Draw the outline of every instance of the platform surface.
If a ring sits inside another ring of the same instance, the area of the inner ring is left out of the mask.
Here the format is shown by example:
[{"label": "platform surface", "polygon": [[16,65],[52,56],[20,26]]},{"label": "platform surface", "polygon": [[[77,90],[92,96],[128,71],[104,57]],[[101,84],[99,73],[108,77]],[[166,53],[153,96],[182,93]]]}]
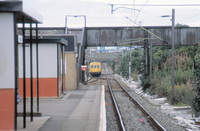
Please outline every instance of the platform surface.
[{"label": "platform surface", "polygon": [[[26,118],[27,127],[23,129],[23,121],[22,117],[18,117],[18,130],[25,131],[102,131],[106,129],[105,105],[104,92],[104,87],[101,85],[92,85],[88,86],[84,86],[79,89],[72,91],[67,91],[67,94],[62,98],[40,99],[40,112],[42,113],[42,117],[35,117],[33,118],[33,122],[30,122],[30,117]],[[18,112],[22,111],[23,107],[23,103],[21,102],[18,106]],[[30,110],[30,101],[27,101],[27,112],[31,111]],[[34,111],[36,111],[36,102],[34,102]]]}]

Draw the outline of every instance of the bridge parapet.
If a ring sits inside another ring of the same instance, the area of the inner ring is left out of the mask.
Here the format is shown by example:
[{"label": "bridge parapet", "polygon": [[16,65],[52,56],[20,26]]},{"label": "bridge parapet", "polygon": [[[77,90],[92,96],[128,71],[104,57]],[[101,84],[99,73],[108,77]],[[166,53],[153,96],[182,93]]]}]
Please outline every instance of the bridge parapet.
[{"label": "bridge parapet", "polygon": [[[148,45],[152,44],[153,46],[158,45],[171,45],[171,27],[145,27],[146,31],[139,27],[133,27],[135,28],[129,27],[98,27],[100,28],[94,27],[88,27],[87,29],[86,27],[87,33],[87,45],[88,47],[97,46],[131,46],[129,45],[136,46],[142,46],[144,45],[144,41],[148,41],[147,42]],[[187,45],[195,45],[200,42],[200,27],[189,27],[187,28],[175,28],[175,45],[182,45],[180,46]],[[159,37],[160,39],[157,38],[153,35],[151,33],[155,34],[155,35]],[[152,33],[146,32],[148,31]]]}]

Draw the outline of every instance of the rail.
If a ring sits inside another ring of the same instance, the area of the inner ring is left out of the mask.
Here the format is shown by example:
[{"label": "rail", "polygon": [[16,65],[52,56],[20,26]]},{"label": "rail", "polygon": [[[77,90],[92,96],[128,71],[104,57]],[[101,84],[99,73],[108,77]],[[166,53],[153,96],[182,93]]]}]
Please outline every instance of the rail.
[{"label": "rail", "polygon": [[126,131],[125,126],[123,122],[123,120],[121,114],[119,110],[119,108],[117,104],[116,100],[112,91],[110,83],[107,77],[108,76],[106,76],[109,90],[112,97],[113,102],[115,106],[115,108],[117,112],[120,123],[120,125],[123,131]]},{"label": "rail", "polygon": [[121,87],[131,98],[131,99],[138,107],[143,113],[146,117],[156,130],[161,131],[167,131],[167,129],[166,129],[152,116],[142,105],[142,104],[135,99],[123,86],[124,85],[122,85],[112,76],[111,76]]}]

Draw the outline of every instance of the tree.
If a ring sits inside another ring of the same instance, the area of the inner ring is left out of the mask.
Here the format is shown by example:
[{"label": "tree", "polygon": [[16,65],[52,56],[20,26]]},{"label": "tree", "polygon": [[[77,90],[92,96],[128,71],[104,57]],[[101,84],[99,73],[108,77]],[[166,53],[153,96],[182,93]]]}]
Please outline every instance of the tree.
[{"label": "tree", "polygon": [[181,27],[185,28],[189,27],[189,25],[177,23],[176,26],[177,27]]}]

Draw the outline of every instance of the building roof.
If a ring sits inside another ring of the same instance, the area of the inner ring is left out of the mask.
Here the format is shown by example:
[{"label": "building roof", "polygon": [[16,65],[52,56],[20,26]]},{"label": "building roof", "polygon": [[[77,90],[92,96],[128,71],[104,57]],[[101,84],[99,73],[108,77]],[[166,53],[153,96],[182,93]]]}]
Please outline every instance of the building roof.
[{"label": "building roof", "polygon": [[22,19],[25,18],[25,23],[30,23],[30,21],[34,23],[34,22],[37,23],[42,23],[43,18],[41,18],[43,17],[39,14],[32,8],[22,1],[20,0],[11,0],[7,1],[0,1],[0,12],[15,12],[17,13],[16,20],[17,18],[17,23],[21,23],[23,22]]},{"label": "building roof", "polygon": [[[46,44],[44,43],[49,44],[53,44],[57,43],[58,44],[62,44],[66,46],[68,46],[68,41],[67,40],[63,38],[59,38],[43,36],[42,38],[40,37],[38,37],[38,44]],[[28,37],[25,38],[25,43],[30,43],[30,38]],[[32,37],[32,43],[36,43],[36,37],[34,37],[36,36]]]}]

